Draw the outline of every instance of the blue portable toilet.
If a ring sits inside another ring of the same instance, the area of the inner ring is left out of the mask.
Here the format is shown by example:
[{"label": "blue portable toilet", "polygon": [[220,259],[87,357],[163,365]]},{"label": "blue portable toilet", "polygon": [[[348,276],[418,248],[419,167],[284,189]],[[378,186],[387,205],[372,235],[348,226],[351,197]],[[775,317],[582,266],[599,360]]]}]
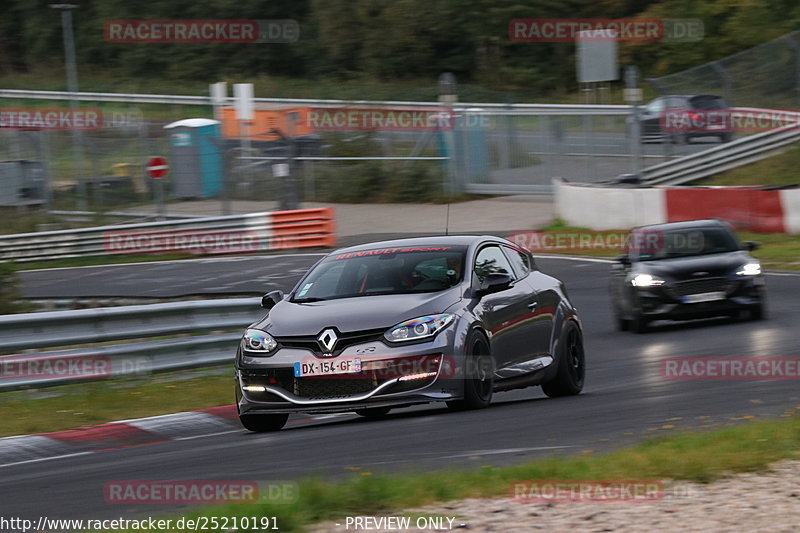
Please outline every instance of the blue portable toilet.
[{"label": "blue portable toilet", "polygon": [[178,120],[163,127],[170,132],[170,171],[173,196],[180,198],[212,197],[221,191],[223,181],[223,154],[219,143],[220,129],[219,121],[202,118]]}]

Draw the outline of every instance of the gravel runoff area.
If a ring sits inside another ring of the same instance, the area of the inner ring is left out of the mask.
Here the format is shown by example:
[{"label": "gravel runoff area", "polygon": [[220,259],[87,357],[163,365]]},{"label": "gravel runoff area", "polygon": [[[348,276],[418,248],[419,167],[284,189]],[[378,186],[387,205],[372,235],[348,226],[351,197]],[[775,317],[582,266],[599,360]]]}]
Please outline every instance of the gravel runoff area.
[{"label": "gravel runoff area", "polygon": [[[731,533],[746,532],[793,533],[800,532],[800,461],[783,461],[776,464],[767,472],[736,474],[708,484],[677,482],[664,485],[663,498],[657,501],[615,501],[536,503],[512,501],[511,492],[508,497],[488,499],[468,499],[381,516],[411,517],[410,528],[399,528],[396,523],[385,523],[377,527],[375,522],[356,522],[354,518],[318,524],[308,529],[316,533],[355,531],[388,532],[399,531],[439,532],[448,530],[478,532],[500,532],[597,533],[604,532],[627,533],[686,533],[690,532]],[[442,517],[441,522],[426,525],[424,520],[417,525],[416,519],[422,516]]]}]

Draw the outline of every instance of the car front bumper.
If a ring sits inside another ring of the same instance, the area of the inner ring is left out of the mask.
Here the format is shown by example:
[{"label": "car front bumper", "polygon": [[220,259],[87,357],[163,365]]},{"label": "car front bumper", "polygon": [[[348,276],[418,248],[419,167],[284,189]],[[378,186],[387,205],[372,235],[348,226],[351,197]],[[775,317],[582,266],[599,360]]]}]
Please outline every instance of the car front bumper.
[{"label": "car front bumper", "polygon": [[732,314],[741,310],[752,309],[762,303],[765,286],[763,277],[758,276],[750,279],[731,279],[724,290],[725,294],[724,298],[704,302],[690,303],[686,301],[686,297],[691,297],[691,294],[675,294],[674,285],[668,284],[660,287],[641,289],[637,290],[637,305],[639,313],[648,320],[669,319],[677,320],[703,318]]},{"label": "car front bumper", "polygon": [[[310,413],[330,413],[377,407],[401,406],[458,399],[463,395],[463,383],[457,376],[462,375],[464,360],[463,351],[456,348],[454,329],[448,329],[429,342],[390,346],[379,340],[348,347],[337,357],[319,357],[306,350],[294,348],[282,348],[270,357],[251,357],[239,350],[236,357],[235,386],[239,414]],[[362,371],[322,376],[296,376],[295,363],[322,361],[339,361],[358,358]]]}]

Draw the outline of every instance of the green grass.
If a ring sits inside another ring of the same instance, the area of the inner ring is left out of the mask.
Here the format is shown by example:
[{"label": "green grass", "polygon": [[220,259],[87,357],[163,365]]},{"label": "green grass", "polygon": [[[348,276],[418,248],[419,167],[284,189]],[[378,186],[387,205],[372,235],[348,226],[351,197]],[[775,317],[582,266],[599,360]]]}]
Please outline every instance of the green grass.
[{"label": "green grass", "polygon": [[701,184],[706,185],[777,185],[800,184],[800,175],[797,170],[800,166],[800,145],[795,145],[781,154],[719,174]]},{"label": "green grass", "polygon": [[[800,235],[782,234],[767,234],[747,232],[737,232],[741,241],[757,241],[761,246],[752,255],[760,260],[764,268],[780,270],[800,270]],[[566,235],[565,239],[570,239],[569,235],[588,235],[592,240],[605,238],[611,235],[618,236],[626,235],[629,230],[604,230],[600,231],[568,226],[559,220],[538,230],[555,235]],[[601,257],[615,257],[621,255],[621,249],[608,247],[589,248],[577,246],[570,248],[562,248],[550,251],[534,251],[534,255],[545,255],[549,253]]]},{"label": "green grass", "polygon": [[307,478],[299,482],[297,502],[287,504],[234,504],[197,509],[185,516],[275,516],[281,531],[300,531],[307,525],[354,515],[397,514],[402,510],[450,500],[477,497],[501,497],[509,494],[509,487],[514,481],[537,479],[592,479],[687,480],[706,483],[734,472],[766,470],[771,463],[783,459],[800,457],[800,416],[787,414],[788,420],[751,422],[711,432],[691,433],[649,440],[641,444],[602,455],[585,455],[574,457],[544,459],[513,466],[495,468],[490,466],[471,470],[454,470],[396,475],[376,474],[363,469],[343,481],[331,483],[318,478]]},{"label": "green grass", "polygon": [[0,394],[0,418],[3,422],[0,432],[0,437],[63,430],[81,426],[105,423],[110,421],[158,415],[230,404],[234,402],[232,368],[220,368],[180,372],[83,383],[45,389],[14,391]]}]

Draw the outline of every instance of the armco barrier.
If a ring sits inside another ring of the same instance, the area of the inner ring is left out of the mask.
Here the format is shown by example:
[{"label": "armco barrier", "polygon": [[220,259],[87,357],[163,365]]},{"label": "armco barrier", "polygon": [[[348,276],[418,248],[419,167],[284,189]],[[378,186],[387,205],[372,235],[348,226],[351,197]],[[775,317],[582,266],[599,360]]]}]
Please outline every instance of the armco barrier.
[{"label": "armco barrier", "polygon": [[111,254],[190,253],[201,255],[252,252],[311,247],[330,247],[336,244],[334,213],[333,207],[289,211],[256,213],[239,215],[96,227],[22,234],[0,235],[0,260],[20,262],[45,260],[81,256],[93,256]]},{"label": "armco barrier", "polygon": [[738,230],[766,233],[800,233],[800,188],[792,188],[773,190],[743,187],[678,187],[672,188],[616,187],[591,186],[555,180],[554,185],[557,216],[570,226],[585,227],[597,230],[616,229],[626,229],[638,226],[695,219],[718,218],[726,220]]},{"label": "armco barrier", "polygon": [[[91,376],[96,379],[135,374],[162,372],[204,366],[232,364],[242,329],[265,315],[258,298],[235,298],[80,310],[17,314],[0,316],[0,352],[11,354],[0,356],[0,391],[31,387],[53,386],[88,378],[69,374],[69,363],[103,363],[103,373]],[[37,351],[43,348],[61,348],[57,350]],[[59,368],[68,369],[62,373]]]}]

